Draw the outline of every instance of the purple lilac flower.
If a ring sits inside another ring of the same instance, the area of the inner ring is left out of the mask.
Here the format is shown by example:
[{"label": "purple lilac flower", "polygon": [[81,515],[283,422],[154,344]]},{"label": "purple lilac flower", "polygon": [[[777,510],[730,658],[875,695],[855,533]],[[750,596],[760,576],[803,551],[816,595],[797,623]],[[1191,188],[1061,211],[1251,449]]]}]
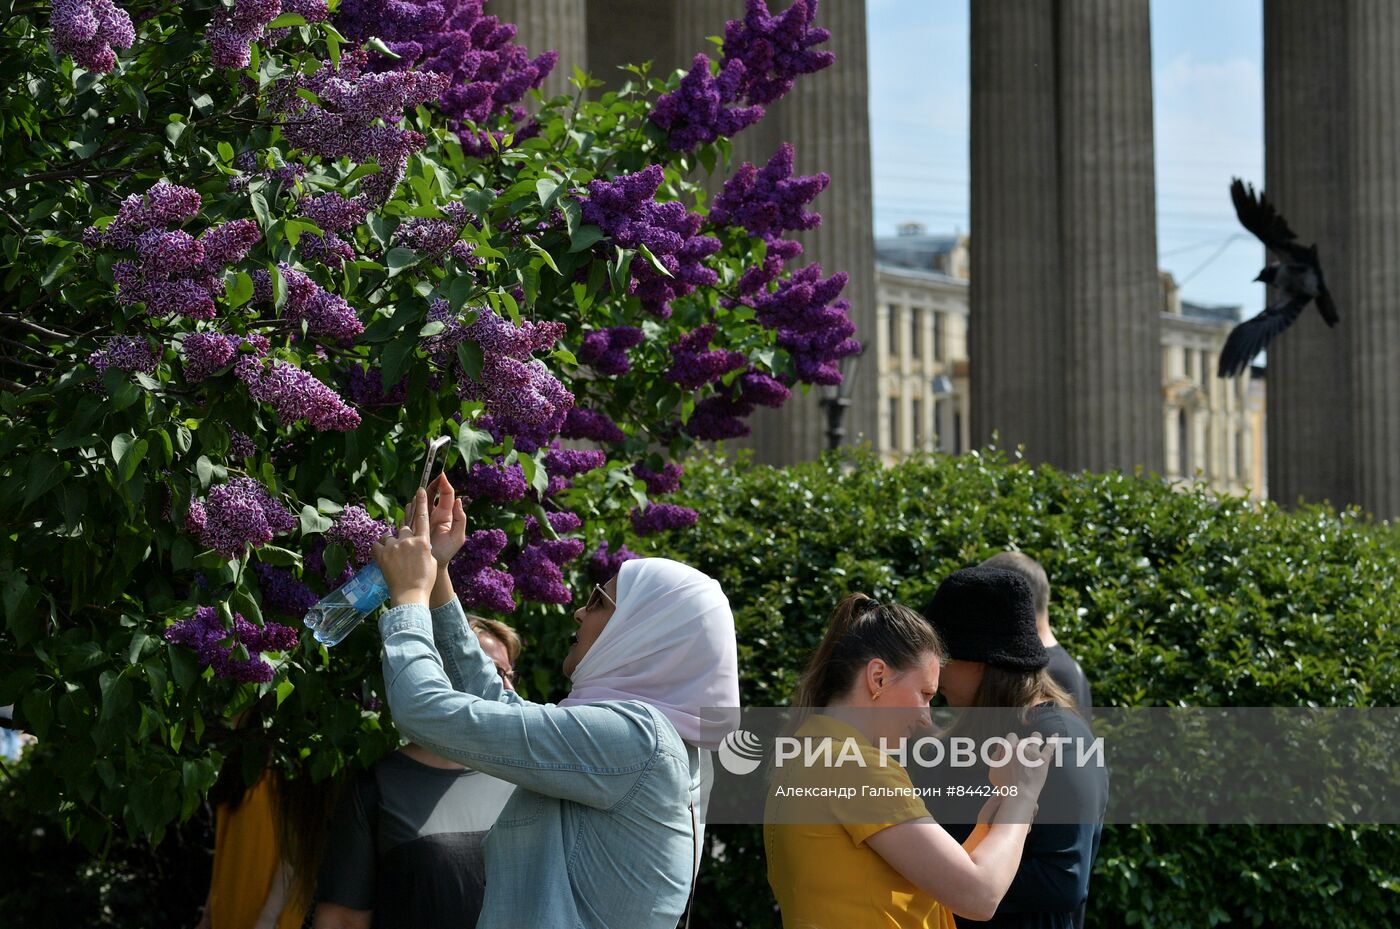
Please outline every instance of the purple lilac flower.
[{"label": "purple lilac flower", "polygon": [[449,575],[465,609],[481,609],[504,613],[513,611],[516,605],[513,597],[514,577],[494,566],[507,544],[507,537],[501,529],[477,530],[469,534],[462,549],[449,565]]},{"label": "purple lilac flower", "polygon": [[342,298],[325,290],[306,274],[284,263],[278,267],[286,285],[287,297],[285,305],[286,318],[293,321],[305,320],[311,333],[345,343],[362,333],[364,328],[352,307]]},{"label": "purple lilac flower", "polygon": [[119,335],[110,337],[102,348],[92,353],[88,360],[99,379],[111,368],[128,372],[141,372],[149,374],[155,371],[160,356],[144,337]]},{"label": "purple lilac flower", "polygon": [[746,436],[752,431],[744,419],[754,411],[751,405],[737,401],[726,395],[715,395],[699,401],[685,425],[686,432],[698,440],[718,441]]},{"label": "purple lilac flower", "polygon": [[259,579],[262,606],[264,610],[290,616],[301,617],[317,603],[319,598],[310,588],[299,580],[291,571],[254,561],[253,568]]},{"label": "purple lilac flower", "polygon": [[608,376],[617,376],[627,373],[630,369],[628,351],[640,344],[644,339],[643,329],[631,326],[619,326],[592,331],[584,337],[579,355],[582,361],[592,366],[597,373]]},{"label": "purple lilac flower", "polygon": [[55,0],[52,6],[51,27],[54,49],[61,55],[70,55],[78,65],[90,71],[108,73],[114,68],[116,60],[114,48],[129,49],[135,40],[134,26],[128,13],[110,0]]},{"label": "purple lilac flower", "polygon": [[184,373],[187,383],[197,383],[233,362],[237,356],[241,345],[247,343],[260,355],[266,352],[269,346],[266,338],[258,335],[243,337],[212,331],[201,331],[186,335],[181,346],[184,357]]},{"label": "purple lilac flower", "polygon": [[326,233],[322,235],[314,233],[305,233],[300,237],[298,252],[300,258],[305,262],[313,262],[335,270],[341,269],[345,262],[355,260],[356,254],[352,246],[335,233]]},{"label": "purple lilac flower", "polygon": [[[315,73],[282,82],[274,106],[284,118],[283,131],[290,144],[328,160],[345,157],[357,162],[375,161],[382,169],[360,181],[361,196],[369,203],[382,203],[390,197],[403,176],[409,155],[427,144],[423,134],[398,127],[405,109],[437,98],[448,85],[445,76],[424,71],[399,71],[383,73],[366,73],[367,56],[361,49],[342,54],[338,68],[327,62]],[[296,92],[299,88],[309,90],[321,101],[317,105]]]},{"label": "purple lilac flower", "polygon": [[777,331],[779,345],[792,355],[798,380],[809,383],[835,385],[841,382],[838,360],[860,351],[860,343],[853,338],[855,328],[848,315],[849,301],[836,299],[849,277],[843,271],[823,280],[821,265],[812,264],[794,273],[771,293],[761,293],[752,300],[760,324]]},{"label": "purple lilac flower", "polygon": [[354,403],[361,407],[371,407],[401,404],[407,397],[408,380],[406,376],[387,391],[383,385],[382,372],[377,369],[368,370],[358,364],[349,368],[348,377],[347,392]]},{"label": "purple lilac flower", "polygon": [[708,347],[716,332],[716,327],[711,323],[692,330],[671,346],[673,361],[666,374],[667,378],[685,388],[693,390],[718,379],[729,372],[745,366],[747,362],[746,356],[739,352],[716,350],[710,351]]},{"label": "purple lilac flower", "polygon": [[325,22],[329,17],[327,0],[282,0],[282,9],[284,13],[293,13],[300,14],[310,24]]},{"label": "purple lilac flower", "polygon": [[[571,594],[564,582],[561,566],[581,556],[584,549],[583,540],[574,538],[545,539],[536,520],[531,516],[526,520],[527,530],[527,543],[510,564],[510,570],[515,582],[515,589],[526,599],[544,603],[564,604],[570,602]],[[576,530],[582,522],[574,513],[560,512],[548,515],[551,528],[556,534]]]},{"label": "purple lilac flower", "polygon": [[737,380],[741,401],[748,404],[779,408],[790,398],[791,392],[788,387],[768,375],[752,368]]},{"label": "purple lilac flower", "polygon": [[[349,38],[360,41],[374,35],[384,40],[401,59],[380,61],[376,66],[389,69],[413,68],[442,74],[447,81],[436,103],[469,155],[484,155],[492,151],[491,138],[499,142],[504,133],[488,128],[503,121],[518,122],[526,115],[517,104],[531,88],[538,87],[557,63],[558,53],[550,50],[532,59],[524,47],[513,43],[517,28],[484,14],[482,0],[346,0],[340,8],[336,23]],[[517,142],[527,136],[533,127],[514,130]]]},{"label": "purple lilac flower", "polygon": [[135,242],[135,251],[145,277],[149,280],[166,279],[187,273],[203,264],[205,257],[203,245],[187,233],[179,229],[167,231],[150,230],[141,234]]},{"label": "purple lilac flower", "polygon": [[742,227],[752,235],[772,239],[781,237],[786,231],[815,229],[820,225],[821,216],[804,208],[830,183],[830,176],[824,172],[813,175],[793,177],[794,149],[790,143],[784,142],[761,170],[746,161],[724,185],[714,202],[709,219],[716,224],[734,224]]},{"label": "purple lilac flower", "polygon": [[607,460],[606,452],[599,450],[576,449],[556,447],[546,454],[544,461],[545,468],[551,476],[558,475],[568,478],[572,478],[605,465]]},{"label": "purple lilac flower", "polygon": [[91,226],[85,235],[93,235],[100,243],[116,248],[131,248],[141,232],[181,224],[198,215],[202,202],[198,191],[160,180],[144,194],[133,194],[124,199],[113,221],[103,231]]},{"label": "purple lilac flower", "polygon": [[232,12],[221,9],[216,14],[206,33],[206,39],[211,49],[211,61],[217,67],[243,69],[251,64],[251,45],[263,36],[266,25],[282,12],[282,0],[236,0]]},{"label": "purple lilac flower", "polygon": [[[250,622],[237,612],[233,614],[233,629],[224,628],[215,607],[199,607],[192,616],[176,622],[165,630],[164,636],[170,643],[185,646],[196,652],[200,666],[212,668],[216,676],[242,683],[266,683],[274,678],[273,668],[260,658],[261,653],[269,651],[288,651],[297,644],[297,631],[291,627],[277,623],[270,623],[260,626]],[[247,659],[235,657],[239,645],[250,655]]]},{"label": "purple lilac flower", "polygon": [[632,467],[633,475],[645,482],[649,496],[658,496],[675,492],[679,487],[684,471],[680,464],[673,462],[666,463],[661,471],[655,471],[640,463],[636,464]]},{"label": "purple lilac flower", "polygon": [[782,13],[772,16],[764,0],[748,0],[745,17],[727,22],[723,45],[724,63],[742,62],[742,81],[738,89],[751,103],[769,105],[790,91],[796,76],[815,72],[831,65],[836,57],[829,51],[816,51],[811,48],[830,39],[830,31],[813,25],[817,9],[817,0],[796,0]]},{"label": "purple lilac flower", "polygon": [[699,145],[711,143],[720,137],[731,137],[764,117],[764,108],[758,105],[734,106],[745,79],[744,65],[736,60],[726,61],[718,77],[712,75],[710,58],[703,54],[697,54],[688,73],[681,81],[677,89],[661,95],[648,118],[668,133],[668,145],[675,151],[691,151]]},{"label": "purple lilac flower", "polygon": [[247,545],[259,546],[268,542],[277,534],[288,532],[295,528],[296,522],[289,510],[279,501],[273,498],[266,488],[254,478],[236,477],[226,483],[212,488],[196,510],[193,504],[186,525],[198,526],[202,543],[229,558],[240,556]]},{"label": "purple lilac flower", "polygon": [[466,497],[488,499],[496,503],[506,503],[521,499],[525,496],[529,488],[522,467],[517,463],[506,466],[499,463],[477,462],[471,465],[462,481],[461,492]]},{"label": "purple lilac flower", "polygon": [[559,434],[566,439],[589,440],[604,443],[620,443],[626,440],[626,434],[605,414],[600,411],[575,407],[568,412]]},{"label": "purple lilac flower", "polygon": [[497,425],[514,435],[519,427],[541,427],[550,435],[556,434],[573,402],[573,397],[540,361],[531,358],[531,353],[552,346],[566,329],[562,323],[525,323],[515,326],[484,307],[464,334],[478,343],[484,352],[480,381],[461,379],[457,393],[464,398],[481,400]]},{"label": "purple lilac flower", "polygon": [[662,318],[670,316],[670,301],[693,291],[696,287],[716,284],[719,276],[702,262],[722,247],[718,239],[698,235],[704,220],[697,214],[691,213],[678,201],[658,202],[653,198],[665,177],[661,165],[651,165],[638,173],[590,181],[582,213],[584,222],[596,225],[619,246],[630,249],[647,248],[670,276],[663,274],[640,254],[630,263],[631,279],[628,292],[636,295],[646,310]]},{"label": "purple lilac flower", "polygon": [[326,232],[344,233],[352,230],[364,222],[367,212],[367,206],[355,200],[347,200],[338,192],[333,191],[303,199],[299,205],[299,213]]},{"label": "purple lilac flower", "polygon": [[698,518],[698,512],[692,509],[672,504],[654,503],[643,508],[638,506],[631,513],[631,520],[634,529],[639,536],[645,536],[661,532],[687,528],[695,524]]},{"label": "purple lilac flower", "polygon": [[230,454],[233,458],[240,459],[248,458],[256,454],[256,447],[251,437],[237,430],[230,430]]},{"label": "purple lilac flower", "polygon": [[386,535],[393,535],[393,528],[388,522],[372,518],[362,506],[354,505],[344,508],[336,517],[330,529],[324,533],[328,544],[339,544],[351,553],[352,562],[358,567],[366,565],[371,560],[373,544]]},{"label": "purple lilac flower", "polygon": [[242,219],[223,223],[208,229],[200,236],[199,241],[203,247],[206,268],[211,271],[220,270],[227,266],[243,260],[251,249],[261,238],[261,232],[256,222],[246,219]]},{"label": "purple lilac flower", "polygon": [[273,405],[283,426],[302,418],[319,431],[351,431],[360,425],[360,416],[333,391],[310,373],[285,362],[275,361],[269,366],[255,356],[245,355],[237,363],[235,373],[246,385],[253,398]]},{"label": "purple lilac flower", "polygon": [[446,204],[442,209],[447,218],[418,217],[410,218],[395,231],[394,244],[404,246],[440,261],[446,258],[454,258],[475,265],[483,264],[482,260],[473,258],[471,243],[459,239],[470,217],[462,203],[455,202]]},{"label": "purple lilac flower", "polygon": [[589,576],[595,583],[604,584],[618,573],[622,563],[642,557],[634,551],[630,551],[624,543],[615,552],[611,551],[608,542],[603,541],[590,558],[587,567]]}]

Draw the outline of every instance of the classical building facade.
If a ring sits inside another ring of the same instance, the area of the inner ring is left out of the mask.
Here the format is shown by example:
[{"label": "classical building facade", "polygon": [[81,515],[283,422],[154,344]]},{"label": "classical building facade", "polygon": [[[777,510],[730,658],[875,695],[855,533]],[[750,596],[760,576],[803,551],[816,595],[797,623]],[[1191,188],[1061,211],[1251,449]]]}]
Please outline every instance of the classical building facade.
[{"label": "classical building facade", "polygon": [[[970,244],[967,235],[929,236],[912,223],[895,236],[877,239],[877,328],[866,352],[874,351],[880,398],[877,446],[888,461],[919,450],[958,454],[977,444],[971,432],[970,412],[976,401],[975,365],[970,359]],[[1239,315],[1239,307],[1205,305],[1182,300],[1171,274],[1159,274],[1160,361],[1163,378],[1151,400],[1159,411],[1165,460],[1159,472],[1174,482],[1202,482],[1222,492],[1262,498],[1267,491],[1262,368],[1240,379],[1222,380],[1215,375],[1219,351]]]}]

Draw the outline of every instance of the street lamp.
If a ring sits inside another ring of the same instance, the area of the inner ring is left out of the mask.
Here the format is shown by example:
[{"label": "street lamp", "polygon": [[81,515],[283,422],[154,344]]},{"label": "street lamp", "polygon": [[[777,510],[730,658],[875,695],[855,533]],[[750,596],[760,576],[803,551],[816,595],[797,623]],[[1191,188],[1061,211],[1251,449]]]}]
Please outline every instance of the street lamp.
[{"label": "street lamp", "polygon": [[844,418],[847,410],[852,404],[851,396],[860,358],[864,351],[864,346],[860,352],[842,359],[839,364],[842,376],[841,383],[829,389],[819,401],[827,415],[827,428],[826,433],[828,449],[834,450],[839,448],[845,436]]},{"label": "street lamp", "polygon": [[951,396],[954,392],[954,385],[951,379],[945,374],[938,374],[932,379],[930,387],[932,395],[938,399],[944,399]]}]

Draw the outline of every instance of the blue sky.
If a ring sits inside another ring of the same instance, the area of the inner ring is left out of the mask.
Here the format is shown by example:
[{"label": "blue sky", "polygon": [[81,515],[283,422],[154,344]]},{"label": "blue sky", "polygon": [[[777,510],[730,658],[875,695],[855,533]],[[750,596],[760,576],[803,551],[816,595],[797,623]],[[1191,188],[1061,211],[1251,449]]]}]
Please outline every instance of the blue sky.
[{"label": "blue sky", "polygon": [[[1263,260],[1262,248],[1237,225],[1227,192],[1231,176],[1239,176],[1263,184],[1262,8],[1261,0],[1156,0],[1151,4],[1159,264],[1183,283],[1183,296],[1199,302],[1241,304],[1251,315],[1263,306],[1264,287],[1250,282]],[[969,0],[867,0],[876,233],[892,234],[898,222],[921,221],[933,232],[969,230]]]}]

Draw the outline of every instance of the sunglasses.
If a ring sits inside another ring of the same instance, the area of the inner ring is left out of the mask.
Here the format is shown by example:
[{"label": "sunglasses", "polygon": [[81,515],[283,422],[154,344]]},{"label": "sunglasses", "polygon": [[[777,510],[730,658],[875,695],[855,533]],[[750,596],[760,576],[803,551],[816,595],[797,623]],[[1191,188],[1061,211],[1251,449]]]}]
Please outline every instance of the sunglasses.
[{"label": "sunglasses", "polygon": [[595,585],[589,599],[585,605],[585,611],[590,611],[601,608],[605,601],[615,609],[616,605],[615,601],[608,595],[601,585]]},{"label": "sunglasses", "polygon": [[517,683],[519,678],[519,674],[516,670],[507,668],[497,663],[495,666],[499,676],[504,681],[509,681],[513,686]]}]

